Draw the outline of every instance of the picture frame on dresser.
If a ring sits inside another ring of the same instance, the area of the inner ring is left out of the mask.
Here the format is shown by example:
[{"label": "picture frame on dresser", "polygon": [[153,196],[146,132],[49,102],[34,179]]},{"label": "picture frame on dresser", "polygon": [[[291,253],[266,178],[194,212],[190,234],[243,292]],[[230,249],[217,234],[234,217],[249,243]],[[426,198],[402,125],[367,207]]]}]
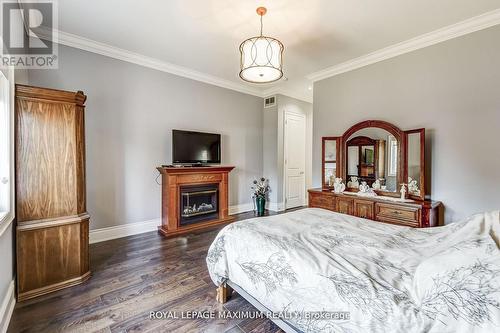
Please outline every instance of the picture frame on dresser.
[{"label": "picture frame on dresser", "polygon": [[[309,190],[309,206],[324,208],[341,213],[382,222],[414,227],[430,227],[440,225],[440,211],[443,206],[441,202],[431,200],[426,190],[425,136],[425,128],[403,130],[391,123],[379,120],[367,120],[353,125],[340,136],[322,136],[322,160],[321,164],[322,188]],[[342,178],[346,185],[346,190],[342,193],[334,193],[332,178]],[[360,193],[358,185],[365,181],[370,188],[371,195]],[[401,198],[400,188],[405,185],[404,198]],[[351,177],[359,178],[354,182],[348,183]]]}]

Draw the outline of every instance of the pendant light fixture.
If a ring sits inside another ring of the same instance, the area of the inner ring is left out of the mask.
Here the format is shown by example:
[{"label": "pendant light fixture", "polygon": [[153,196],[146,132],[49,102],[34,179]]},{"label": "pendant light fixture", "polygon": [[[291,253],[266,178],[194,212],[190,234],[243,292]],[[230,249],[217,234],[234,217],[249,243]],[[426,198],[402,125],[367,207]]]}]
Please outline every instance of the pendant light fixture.
[{"label": "pendant light fixture", "polygon": [[259,7],[256,11],[260,18],[261,27],[260,32],[260,36],[247,39],[240,44],[240,69],[239,77],[245,81],[253,83],[267,83],[279,80],[283,76],[282,63],[282,56],[284,48],[283,44],[277,39],[263,35],[263,25],[262,20],[267,11],[266,7]]}]

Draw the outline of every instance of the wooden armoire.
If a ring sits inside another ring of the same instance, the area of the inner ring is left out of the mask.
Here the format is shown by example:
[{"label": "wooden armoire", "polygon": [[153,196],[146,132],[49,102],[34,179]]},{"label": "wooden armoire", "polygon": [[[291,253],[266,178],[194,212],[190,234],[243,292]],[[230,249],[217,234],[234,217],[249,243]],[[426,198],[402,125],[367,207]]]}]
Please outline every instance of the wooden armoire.
[{"label": "wooden armoire", "polygon": [[80,283],[88,279],[90,275],[89,264],[89,216],[86,210],[84,121],[84,105],[86,97],[81,91],[71,92],[20,85],[16,85],[16,205],[17,227],[16,231],[18,300],[22,301]]}]

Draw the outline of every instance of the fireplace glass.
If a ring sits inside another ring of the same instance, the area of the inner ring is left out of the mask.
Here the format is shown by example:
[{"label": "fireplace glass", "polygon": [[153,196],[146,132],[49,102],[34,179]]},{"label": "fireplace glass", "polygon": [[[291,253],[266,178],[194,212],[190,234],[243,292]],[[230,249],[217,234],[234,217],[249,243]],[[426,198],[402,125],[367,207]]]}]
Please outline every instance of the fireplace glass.
[{"label": "fireplace glass", "polygon": [[181,187],[180,214],[180,225],[186,225],[218,218],[218,184],[210,184],[210,185],[196,186],[189,186]]}]

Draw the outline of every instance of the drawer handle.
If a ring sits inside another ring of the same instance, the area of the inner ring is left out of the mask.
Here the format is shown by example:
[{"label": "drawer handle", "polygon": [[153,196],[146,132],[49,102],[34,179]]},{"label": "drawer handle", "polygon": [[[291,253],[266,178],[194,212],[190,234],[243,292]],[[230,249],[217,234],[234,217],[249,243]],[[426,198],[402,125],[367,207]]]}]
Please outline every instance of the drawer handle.
[{"label": "drawer handle", "polygon": [[403,213],[401,212],[396,210],[395,209],[392,213],[396,215],[400,215]]}]

